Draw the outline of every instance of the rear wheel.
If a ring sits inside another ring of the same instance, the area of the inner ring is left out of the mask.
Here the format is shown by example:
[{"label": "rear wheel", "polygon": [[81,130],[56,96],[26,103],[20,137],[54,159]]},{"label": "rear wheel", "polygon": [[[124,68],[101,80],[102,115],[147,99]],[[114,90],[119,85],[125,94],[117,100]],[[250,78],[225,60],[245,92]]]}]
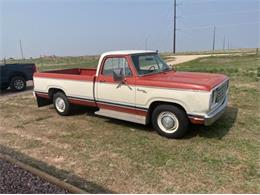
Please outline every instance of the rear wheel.
[{"label": "rear wheel", "polygon": [[26,86],[26,80],[21,76],[16,76],[11,79],[11,83],[10,85],[11,89],[17,91],[21,91],[25,90]]},{"label": "rear wheel", "polygon": [[154,128],[158,133],[159,134],[168,138],[180,138],[184,136],[187,131],[189,122],[185,112],[181,109],[173,105],[168,105],[164,104],[166,105],[160,105],[154,109],[152,116],[152,124]]},{"label": "rear wheel", "polygon": [[56,110],[58,114],[63,115],[61,116],[66,116],[70,114],[71,108],[71,106],[65,94],[61,92],[58,92],[53,95],[53,103]]}]

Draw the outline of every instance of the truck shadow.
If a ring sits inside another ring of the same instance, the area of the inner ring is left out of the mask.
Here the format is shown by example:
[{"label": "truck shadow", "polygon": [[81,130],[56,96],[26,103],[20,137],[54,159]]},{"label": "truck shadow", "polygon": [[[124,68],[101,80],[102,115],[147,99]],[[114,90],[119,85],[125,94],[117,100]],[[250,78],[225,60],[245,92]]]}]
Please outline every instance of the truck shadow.
[{"label": "truck shadow", "polygon": [[84,179],[72,174],[72,173],[49,165],[42,161],[32,158],[31,157],[26,155],[11,148],[1,145],[0,146],[0,153],[6,155],[8,155],[17,160],[33,167],[49,174],[61,180],[66,180],[66,182],[75,186],[89,193],[107,193],[111,194],[116,192],[112,191],[92,182],[84,180]]},{"label": "truck shadow", "polygon": [[[95,112],[99,109],[92,107],[88,107],[77,105],[73,105],[72,110],[70,114],[71,116],[80,115],[87,114],[85,115],[94,116],[98,116],[94,114],[96,113]],[[54,107],[51,108],[55,109]]]},{"label": "truck shadow", "polygon": [[[105,117],[97,115],[95,115],[95,113],[98,109],[96,108],[73,105],[73,109],[70,115],[73,116],[77,115],[81,115],[86,114],[84,115],[92,116],[97,118],[104,119],[106,123],[115,124],[126,127],[126,128],[130,128],[139,130],[148,131],[154,131],[151,126],[152,125],[143,125],[127,121],[116,119]],[[54,110],[54,107],[53,108]]]},{"label": "truck shadow", "polygon": [[222,139],[230,130],[233,126],[236,121],[236,120],[238,113],[238,108],[231,107],[227,107],[227,109],[226,111],[220,119],[210,126],[196,125],[190,125],[189,131],[184,138],[185,139],[189,139],[196,136],[208,138]]},{"label": "truck shadow", "polygon": [[[221,139],[227,134],[234,124],[236,120],[238,112],[238,108],[231,107],[227,107],[226,111],[220,119],[210,126],[197,125],[193,125],[191,124],[187,133],[182,139],[189,139],[198,136],[208,138],[212,138]],[[130,128],[149,132],[154,131],[151,125],[152,124],[147,125],[143,125],[125,121],[95,115],[94,113],[96,109],[86,107],[82,107],[78,106],[80,107],[74,107],[74,111],[73,109],[72,115],[76,115],[85,114],[95,117],[99,117],[100,118],[105,119],[105,122],[113,124],[115,124],[126,127],[126,128]]]},{"label": "truck shadow", "polygon": [[[233,107],[228,107],[226,111],[220,119],[210,126],[198,125],[193,125],[191,124],[188,131],[184,137],[181,139],[190,139],[197,136],[202,137],[209,138],[222,139],[229,131],[233,126],[236,120],[238,112],[238,109]],[[155,131],[152,127],[151,124],[147,125],[142,125],[125,121],[118,120],[116,119],[112,119],[104,117],[101,118],[105,118],[108,120],[105,122],[116,124],[127,127],[127,128],[131,128],[148,132]],[[102,116],[97,116],[100,117]]]}]

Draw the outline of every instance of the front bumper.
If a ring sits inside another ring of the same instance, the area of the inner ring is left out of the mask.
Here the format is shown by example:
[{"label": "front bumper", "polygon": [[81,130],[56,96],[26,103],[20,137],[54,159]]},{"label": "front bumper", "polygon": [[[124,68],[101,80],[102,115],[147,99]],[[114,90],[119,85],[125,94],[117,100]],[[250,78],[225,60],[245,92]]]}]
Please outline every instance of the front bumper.
[{"label": "front bumper", "polygon": [[202,124],[206,126],[208,126],[212,124],[222,116],[226,109],[228,102],[228,96],[226,96],[226,97],[222,104],[212,111],[206,114],[201,116],[199,115],[194,115],[192,114],[188,115],[189,119],[190,119],[191,123],[196,124]]},{"label": "front bumper", "polygon": [[204,125],[208,126],[212,124],[222,116],[226,109],[228,102],[228,97],[227,95],[224,101],[221,105],[222,106],[220,106],[214,110],[210,112],[204,116]]}]

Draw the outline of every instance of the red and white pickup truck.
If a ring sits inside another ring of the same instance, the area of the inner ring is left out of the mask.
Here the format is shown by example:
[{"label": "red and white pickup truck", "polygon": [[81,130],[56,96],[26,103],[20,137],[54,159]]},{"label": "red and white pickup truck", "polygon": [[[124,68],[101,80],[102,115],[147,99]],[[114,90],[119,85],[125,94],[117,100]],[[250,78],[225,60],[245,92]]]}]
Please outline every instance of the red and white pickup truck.
[{"label": "red and white pickup truck", "polygon": [[151,51],[115,51],[102,54],[98,64],[97,69],[69,69],[34,73],[34,93],[39,107],[53,103],[56,110],[60,115],[69,115],[71,109],[71,105],[75,104],[95,107],[99,109],[95,114],[104,116],[133,122],[143,124],[151,123],[160,135],[171,138],[179,138],[183,136],[187,130],[189,123],[209,125],[216,121],[223,113],[227,105],[228,97],[228,84],[229,78],[221,74],[195,73],[189,72],[179,72],[171,69],[159,56],[157,52]]}]

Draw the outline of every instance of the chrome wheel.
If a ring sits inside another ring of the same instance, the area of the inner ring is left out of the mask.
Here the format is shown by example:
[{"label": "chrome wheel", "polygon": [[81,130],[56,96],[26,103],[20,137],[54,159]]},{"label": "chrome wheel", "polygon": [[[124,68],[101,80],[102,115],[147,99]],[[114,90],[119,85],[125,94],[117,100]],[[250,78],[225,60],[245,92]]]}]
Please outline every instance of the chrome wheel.
[{"label": "chrome wheel", "polygon": [[168,133],[174,133],[179,127],[179,122],[176,116],[171,112],[162,112],[158,115],[157,122],[157,123],[159,127],[163,132]]},{"label": "chrome wheel", "polygon": [[24,81],[19,79],[18,79],[14,81],[13,85],[15,89],[20,90],[24,88]]},{"label": "chrome wheel", "polygon": [[62,113],[63,112],[65,111],[66,106],[65,102],[61,97],[57,97],[55,100],[55,106],[58,111]]}]

